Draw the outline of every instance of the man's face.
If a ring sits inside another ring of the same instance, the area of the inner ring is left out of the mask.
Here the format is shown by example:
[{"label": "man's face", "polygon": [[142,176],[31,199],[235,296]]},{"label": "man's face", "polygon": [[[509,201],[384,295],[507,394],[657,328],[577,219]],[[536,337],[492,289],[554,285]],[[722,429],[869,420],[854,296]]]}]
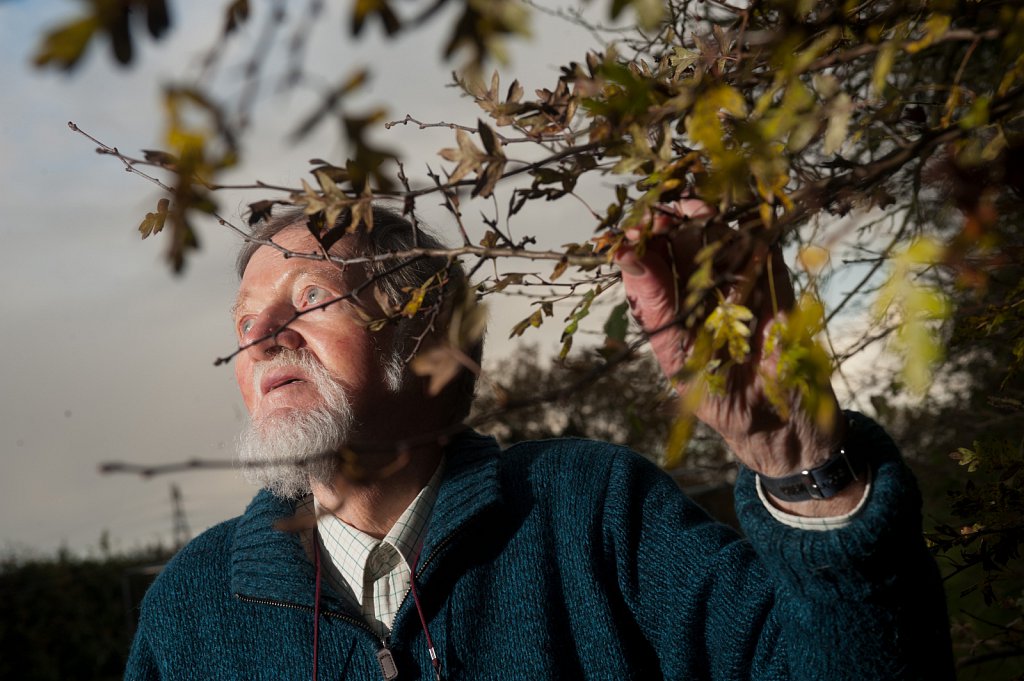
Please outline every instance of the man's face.
[{"label": "man's face", "polygon": [[[247,265],[239,289],[233,318],[240,345],[247,348],[236,358],[235,370],[239,388],[254,424],[272,424],[278,417],[286,421],[288,414],[323,408],[326,399],[310,376],[298,365],[275,366],[270,360],[285,350],[298,351],[318,363],[347,393],[354,418],[353,440],[376,441],[387,440],[389,420],[394,418],[387,405],[395,399],[394,385],[390,385],[385,367],[392,358],[393,337],[390,328],[372,334],[358,323],[351,302],[339,302],[292,319],[295,314],[347,293],[355,283],[334,264],[325,261],[283,257],[281,253],[268,247],[260,247]],[[282,230],[273,241],[294,252],[318,252],[317,243],[304,227],[300,225]],[[270,333],[271,339],[255,342]]]}]

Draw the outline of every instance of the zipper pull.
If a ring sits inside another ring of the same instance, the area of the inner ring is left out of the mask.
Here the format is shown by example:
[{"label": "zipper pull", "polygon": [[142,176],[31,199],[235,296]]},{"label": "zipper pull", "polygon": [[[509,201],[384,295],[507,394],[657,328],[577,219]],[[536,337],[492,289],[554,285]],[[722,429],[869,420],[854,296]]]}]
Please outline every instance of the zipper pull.
[{"label": "zipper pull", "polygon": [[392,681],[398,677],[398,670],[391,651],[387,647],[386,642],[382,642],[382,647],[376,654],[385,681]]}]

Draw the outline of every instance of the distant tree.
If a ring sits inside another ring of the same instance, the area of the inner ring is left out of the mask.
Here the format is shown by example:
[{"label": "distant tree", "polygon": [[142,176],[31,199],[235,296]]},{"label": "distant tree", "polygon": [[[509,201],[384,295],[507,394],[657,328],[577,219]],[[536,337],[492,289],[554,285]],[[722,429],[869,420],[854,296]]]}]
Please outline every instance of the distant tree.
[{"label": "distant tree", "polygon": [[101,560],[79,558],[63,552],[55,558],[19,558],[11,555],[0,560],[0,599],[4,603],[0,620],[0,678],[40,681],[102,681],[122,678],[135,623],[139,601],[155,571],[139,571],[139,566],[163,563],[170,555],[158,546],[127,555],[107,555]]},{"label": "distant tree", "polygon": [[[488,373],[490,383],[480,390],[470,421],[480,420],[482,431],[495,436],[504,446],[522,441],[558,437],[579,437],[601,440],[627,446],[656,462],[661,460],[670,425],[679,405],[651,355],[639,355],[613,372],[604,371],[602,355],[591,349],[571,359],[547,363],[536,361],[540,351],[534,346],[524,345],[508,356],[500,359]],[[731,483],[736,468],[722,441],[712,431],[701,428],[692,440],[686,461],[671,472],[680,483],[689,486]],[[563,399],[541,404],[534,399],[539,389],[564,392]],[[501,413],[500,418],[487,419],[489,413]]]}]

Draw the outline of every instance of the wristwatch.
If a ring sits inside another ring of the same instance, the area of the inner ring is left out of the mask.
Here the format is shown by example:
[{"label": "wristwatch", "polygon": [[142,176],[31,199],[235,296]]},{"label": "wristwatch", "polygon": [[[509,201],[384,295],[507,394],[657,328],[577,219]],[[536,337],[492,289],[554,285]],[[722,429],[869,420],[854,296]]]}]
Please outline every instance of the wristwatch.
[{"label": "wristwatch", "polygon": [[836,495],[854,481],[858,479],[865,469],[865,462],[850,445],[851,441],[851,433],[855,427],[853,423],[848,421],[846,435],[842,443],[836,448],[825,462],[815,467],[789,476],[777,477],[769,477],[758,474],[763,489],[777,499],[784,501],[796,502],[817,499],[828,499]]}]

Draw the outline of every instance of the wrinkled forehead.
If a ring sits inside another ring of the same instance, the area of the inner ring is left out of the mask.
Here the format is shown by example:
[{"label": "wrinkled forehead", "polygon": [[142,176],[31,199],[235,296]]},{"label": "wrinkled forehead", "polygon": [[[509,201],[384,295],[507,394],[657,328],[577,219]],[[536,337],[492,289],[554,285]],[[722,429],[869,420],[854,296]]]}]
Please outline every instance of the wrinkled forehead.
[{"label": "wrinkled forehead", "polygon": [[[255,261],[260,260],[264,264],[282,260],[292,260],[290,254],[323,254],[323,246],[310,232],[304,220],[287,225],[266,240],[273,241],[274,246],[260,245],[252,250],[239,275],[244,279],[246,272]],[[355,251],[358,239],[357,235],[347,234],[332,243],[328,253],[333,256],[345,257]],[[318,262],[317,260],[305,258],[294,258],[294,260],[304,260],[308,262]]]},{"label": "wrinkled forehead", "polygon": [[[236,300],[232,308],[233,312],[239,308],[255,289],[280,277],[295,276],[302,274],[320,274],[333,280],[341,287],[355,286],[365,275],[363,267],[348,267],[319,258],[302,257],[309,255],[323,255],[323,247],[309,231],[303,221],[283,228],[270,239],[275,246],[261,245],[253,251],[241,274]],[[331,246],[329,255],[344,257],[351,255],[355,249],[357,237],[353,235],[346,235]]]}]

